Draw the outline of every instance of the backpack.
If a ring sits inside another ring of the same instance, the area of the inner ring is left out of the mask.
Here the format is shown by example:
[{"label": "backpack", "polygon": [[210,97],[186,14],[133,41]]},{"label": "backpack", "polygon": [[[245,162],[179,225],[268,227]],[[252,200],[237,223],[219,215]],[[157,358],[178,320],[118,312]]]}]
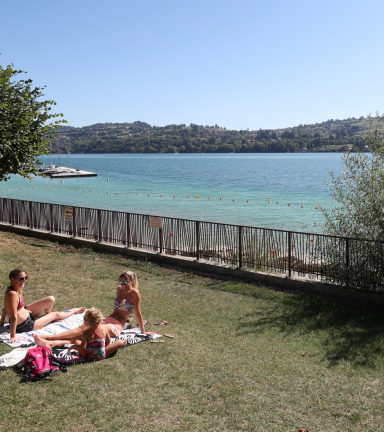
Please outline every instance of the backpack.
[{"label": "backpack", "polygon": [[60,369],[53,361],[54,358],[51,351],[48,347],[42,347],[38,346],[29,350],[28,349],[26,356],[24,360],[24,364],[23,369],[24,373],[23,378],[27,380],[41,380],[45,378],[50,378],[57,374]]}]

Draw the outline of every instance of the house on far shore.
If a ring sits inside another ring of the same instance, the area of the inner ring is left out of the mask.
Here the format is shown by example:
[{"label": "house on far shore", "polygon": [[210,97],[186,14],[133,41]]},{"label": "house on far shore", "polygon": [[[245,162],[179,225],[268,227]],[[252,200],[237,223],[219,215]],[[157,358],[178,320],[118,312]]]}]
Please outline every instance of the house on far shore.
[{"label": "house on far shore", "polygon": [[307,152],[307,148],[303,148],[299,151],[302,153],[306,153]]}]

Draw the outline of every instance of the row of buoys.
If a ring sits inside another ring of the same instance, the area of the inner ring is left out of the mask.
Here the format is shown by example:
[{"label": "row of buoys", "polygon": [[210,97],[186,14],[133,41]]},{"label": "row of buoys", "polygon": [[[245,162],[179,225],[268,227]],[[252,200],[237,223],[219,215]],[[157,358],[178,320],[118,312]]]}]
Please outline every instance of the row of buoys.
[{"label": "row of buoys", "polygon": [[[292,205],[289,203],[286,205],[289,207],[300,207],[297,205]],[[160,194],[160,198],[166,197],[166,195]],[[195,198],[200,200],[200,196],[196,195]],[[280,204],[282,205],[283,204],[276,200],[276,204]],[[44,188],[51,188],[51,186],[47,185],[49,186],[44,186]],[[116,196],[122,193],[116,192]],[[173,195],[173,199],[176,199],[176,195]],[[223,199],[221,196],[219,199],[221,202]],[[236,200],[232,198],[232,202],[236,202]],[[319,208],[317,205],[315,208],[317,211]],[[98,194],[102,193],[104,192],[98,191],[97,192]],[[304,205],[300,205],[301,208],[304,208]],[[108,192],[107,190],[106,194],[110,194],[109,190]],[[87,192],[87,191],[83,189],[82,192]],[[128,192],[124,195],[129,196]],[[147,194],[148,197],[152,196],[150,195],[152,194]],[[187,199],[191,198],[189,197],[191,196],[186,196]],[[207,197],[208,200],[212,199],[210,198],[212,197]],[[246,200],[247,203],[251,202],[249,201],[251,200]],[[268,200],[269,205],[271,202],[271,200]],[[56,186],[52,186],[53,190]],[[9,191],[8,187],[5,191]],[[89,192],[91,193],[94,191],[90,190]],[[138,192],[135,196],[139,196]],[[332,213],[336,210],[332,209]],[[36,187],[32,187],[33,190]],[[58,189],[62,189],[59,186]],[[69,188],[70,191],[73,188]],[[80,189],[76,189],[77,192]],[[22,188],[19,189],[22,190]]]}]

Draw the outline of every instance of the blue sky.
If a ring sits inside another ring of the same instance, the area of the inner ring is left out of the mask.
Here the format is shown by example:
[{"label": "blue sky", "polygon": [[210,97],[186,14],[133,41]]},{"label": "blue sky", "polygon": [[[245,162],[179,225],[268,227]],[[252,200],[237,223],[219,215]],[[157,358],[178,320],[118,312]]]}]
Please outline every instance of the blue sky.
[{"label": "blue sky", "polygon": [[57,112],[63,112],[70,126],[83,126],[95,123],[145,121],[153,125],[191,123],[221,126],[232,129],[278,128],[339,118],[356,117],[383,110],[384,88],[382,81],[384,67],[382,22],[384,14],[384,1],[326,0],[319,1],[195,0],[191,1],[155,0],[68,1],[63,2],[19,0],[12,2],[2,1],[0,20],[0,63],[4,66],[13,62],[15,68],[25,70],[37,86],[47,85],[46,97],[57,102]]}]

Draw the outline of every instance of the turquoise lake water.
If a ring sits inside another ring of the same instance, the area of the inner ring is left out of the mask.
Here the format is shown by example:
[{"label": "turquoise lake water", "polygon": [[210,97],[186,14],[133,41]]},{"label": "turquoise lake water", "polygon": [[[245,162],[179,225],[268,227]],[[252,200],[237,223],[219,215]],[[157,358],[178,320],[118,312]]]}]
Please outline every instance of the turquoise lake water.
[{"label": "turquoise lake water", "polygon": [[[342,154],[306,154],[193,154],[120,154],[70,155],[70,167],[98,173],[98,177],[64,179],[36,178],[31,181],[16,175],[6,182],[0,182],[0,196],[37,201],[117,210],[130,212],[263,227],[280,228],[301,231],[305,225],[305,231],[321,232],[319,228],[313,228],[313,222],[322,223],[323,217],[315,207],[320,203],[331,209],[333,202],[329,195],[330,188],[327,184],[330,180],[329,171],[340,172]],[[60,166],[68,166],[68,156],[61,155]],[[52,155],[52,163],[59,165],[58,155]],[[50,158],[45,157],[45,163],[50,164]]]}]

